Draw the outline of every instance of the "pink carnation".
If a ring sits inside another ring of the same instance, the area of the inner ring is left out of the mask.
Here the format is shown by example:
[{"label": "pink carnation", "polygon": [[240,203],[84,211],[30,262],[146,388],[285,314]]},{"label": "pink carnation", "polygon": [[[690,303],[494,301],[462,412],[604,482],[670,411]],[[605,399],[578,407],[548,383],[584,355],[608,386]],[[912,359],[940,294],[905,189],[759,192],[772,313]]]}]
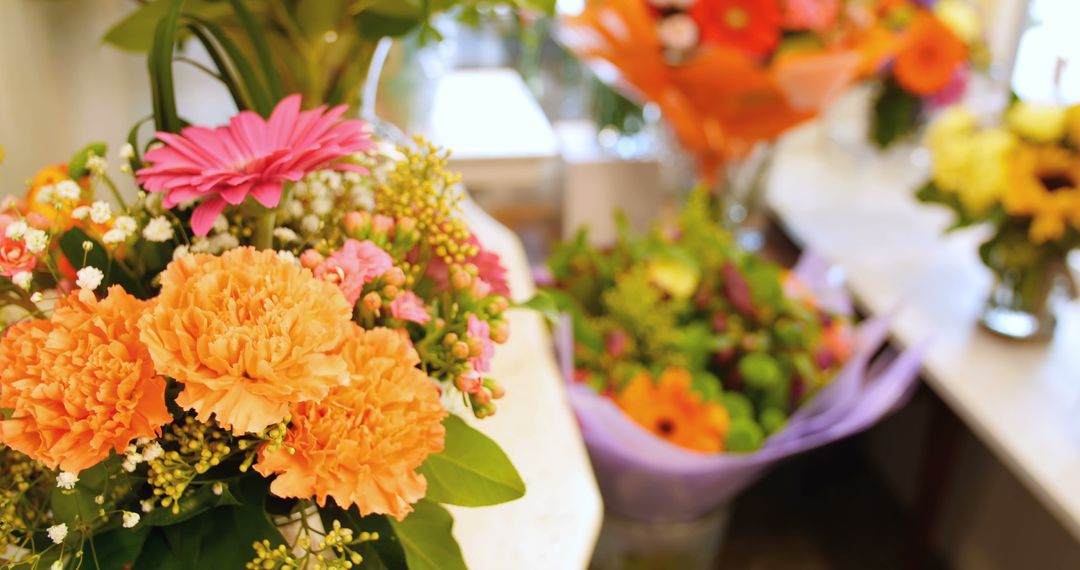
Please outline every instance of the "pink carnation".
[{"label": "pink carnation", "polygon": [[[491,287],[489,292],[501,295],[510,295],[510,290],[507,278],[507,272],[498,255],[483,248],[476,236],[472,235],[466,243],[476,245],[479,249],[479,253],[475,256],[466,259],[465,262],[475,264],[478,270],[478,278]],[[427,276],[434,280],[440,288],[447,288],[449,284],[449,268],[441,258],[435,257],[428,266]]]},{"label": "pink carnation", "polygon": [[355,304],[360,297],[364,286],[392,268],[393,264],[391,256],[371,241],[360,241],[348,239],[342,248],[328,257],[314,269],[315,277],[337,284],[350,304]]},{"label": "pink carnation", "polygon": [[418,324],[425,324],[431,320],[430,314],[425,310],[423,301],[411,291],[405,291],[397,296],[390,304],[390,311],[392,316],[396,319],[414,322]]},{"label": "pink carnation", "polygon": [[243,111],[233,117],[228,125],[215,128],[187,127],[178,135],[161,131],[155,136],[165,144],[146,153],[145,159],[150,165],[137,171],[137,182],[150,192],[166,192],[162,203],[167,209],[190,200],[206,198],[193,212],[191,226],[196,235],[205,236],[227,204],[240,205],[250,195],[265,207],[276,207],[280,201],[284,183],[298,181],[312,171],[325,168],[365,171],[358,166],[337,161],[350,155],[375,148],[364,123],[358,120],[339,120],[348,107],[341,105],[326,112],[324,107],[301,112],[301,96],[292,95],[279,102],[268,120],[251,111]]},{"label": "pink carnation", "polygon": [[486,372],[491,370],[491,360],[494,356],[495,344],[490,337],[490,324],[486,321],[481,320],[474,314],[470,314],[468,319],[467,332],[469,339],[478,339],[482,347],[479,355],[469,359],[474,369],[479,372]]},{"label": "pink carnation", "polygon": [[0,274],[9,278],[20,272],[31,271],[37,266],[37,257],[27,249],[23,241],[11,239],[5,235],[6,227],[16,219],[8,215],[0,215]]}]

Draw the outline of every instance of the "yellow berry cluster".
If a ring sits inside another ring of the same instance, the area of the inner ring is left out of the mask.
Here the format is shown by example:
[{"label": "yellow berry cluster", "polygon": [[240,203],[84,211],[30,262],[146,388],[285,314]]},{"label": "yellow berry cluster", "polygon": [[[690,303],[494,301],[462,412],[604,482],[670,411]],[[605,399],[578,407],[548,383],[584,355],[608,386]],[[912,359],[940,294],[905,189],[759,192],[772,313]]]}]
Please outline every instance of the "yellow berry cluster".
[{"label": "yellow berry cluster", "polygon": [[218,465],[232,451],[229,442],[229,433],[214,424],[205,424],[192,418],[186,418],[173,426],[161,439],[166,451],[156,458],[149,461],[148,481],[153,489],[154,500],[163,507],[172,509],[173,513],[178,513],[180,509],[179,501],[195,477]]},{"label": "yellow berry cluster", "polygon": [[305,527],[293,548],[283,544],[274,547],[268,539],[252,544],[257,556],[245,565],[248,570],[289,570],[303,568],[313,570],[347,570],[358,567],[363,561],[363,557],[349,547],[365,542],[379,539],[378,533],[361,532],[355,539],[352,529],[342,527],[339,521],[334,520],[332,529],[313,541],[309,535],[318,532]]},{"label": "yellow berry cluster", "polygon": [[49,484],[53,479],[46,468],[37,462],[24,455],[5,446],[0,446],[0,551],[5,551],[10,546],[17,546],[28,530],[32,530],[45,522],[47,510],[44,506],[49,496]]},{"label": "yellow berry cluster", "polygon": [[478,253],[478,248],[468,243],[471,234],[461,217],[461,202],[464,196],[455,186],[460,182],[460,175],[447,170],[448,152],[440,152],[433,144],[417,136],[415,148],[405,147],[400,149],[404,156],[388,174],[385,183],[376,188],[375,199],[376,204],[375,213],[398,219],[410,218],[416,220],[416,230],[421,235],[431,254],[439,257],[448,265],[459,264]]}]

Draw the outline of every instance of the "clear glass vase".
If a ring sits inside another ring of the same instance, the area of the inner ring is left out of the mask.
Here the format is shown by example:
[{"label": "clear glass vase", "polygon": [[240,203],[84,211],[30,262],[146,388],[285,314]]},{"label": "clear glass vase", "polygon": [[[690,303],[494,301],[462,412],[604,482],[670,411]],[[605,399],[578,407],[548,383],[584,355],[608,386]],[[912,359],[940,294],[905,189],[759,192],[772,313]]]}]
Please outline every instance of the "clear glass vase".
[{"label": "clear glass vase", "polygon": [[771,143],[759,143],[747,154],[740,158],[730,160],[722,166],[712,189],[719,202],[721,222],[734,236],[737,242],[746,250],[757,251],[763,247],[769,220],[765,200],[770,169],[775,152],[775,145]]},{"label": "clear glass vase", "polygon": [[724,539],[731,511],[729,505],[725,505],[699,518],[688,521],[642,521],[625,518],[610,513],[606,513],[590,570],[651,570],[655,569],[710,570],[714,568]]},{"label": "clear glass vase", "polygon": [[1036,250],[1031,246],[1025,251],[1018,254],[1015,247],[1012,251],[1000,249],[986,251],[982,257],[993,274],[994,282],[980,317],[980,324],[990,332],[1013,340],[1048,340],[1052,337],[1056,322],[1053,311],[1054,302],[1061,295],[1067,271],[1064,254]]}]

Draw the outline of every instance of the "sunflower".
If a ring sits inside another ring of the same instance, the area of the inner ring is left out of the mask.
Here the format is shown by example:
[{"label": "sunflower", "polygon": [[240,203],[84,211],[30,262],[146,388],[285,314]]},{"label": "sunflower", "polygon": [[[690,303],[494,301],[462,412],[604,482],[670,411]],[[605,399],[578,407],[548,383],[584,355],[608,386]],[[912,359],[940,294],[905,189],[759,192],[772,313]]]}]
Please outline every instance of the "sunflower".
[{"label": "sunflower", "polygon": [[686,449],[703,452],[716,453],[724,451],[724,441],[730,425],[730,418],[726,409],[720,404],[706,401],[691,390],[691,375],[687,370],[673,368],[664,371],[657,382],[647,373],[643,372],[634,377],[615,399],[616,403],[633,421],[652,433],[670,443]]},{"label": "sunflower", "polygon": [[1063,148],[1050,146],[1023,146],[1015,153],[1011,166],[1011,183],[1003,197],[1003,206],[1008,214],[1018,216],[1030,216],[1032,220],[1028,237],[1037,244],[1062,238],[1068,223],[1080,230],[1080,158]]}]

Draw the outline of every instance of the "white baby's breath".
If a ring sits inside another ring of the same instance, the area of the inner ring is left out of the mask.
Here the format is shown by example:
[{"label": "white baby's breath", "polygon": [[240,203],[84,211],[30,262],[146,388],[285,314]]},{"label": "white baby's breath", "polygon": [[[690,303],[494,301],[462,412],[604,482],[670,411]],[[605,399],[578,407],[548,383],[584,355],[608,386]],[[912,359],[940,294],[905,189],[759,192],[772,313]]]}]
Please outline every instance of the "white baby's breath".
[{"label": "white baby's breath", "polygon": [[139,522],[141,517],[138,513],[127,511],[123,511],[122,516],[122,524],[124,528],[132,528],[136,526]]},{"label": "white baby's breath", "polygon": [[113,245],[125,242],[129,234],[117,228],[115,228],[106,232],[102,237],[103,242],[107,245]]},{"label": "white baby's breath", "polygon": [[77,206],[72,212],[72,217],[77,220],[86,220],[90,215],[91,211],[90,207],[86,206]]},{"label": "white baby's breath", "polygon": [[101,201],[95,201],[90,208],[90,217],[93,222],[99,224],[103,224],[109,221],[112,216],[111,206],[107,202]]},{"label": "white baby's breath", "polygon": [[82,190],[77,183],[71,180],[66,180],[59,182],[56,186],[56,195],[59,199],[72,201],[77,200],[80,198]]},{"label": "white baby's breath", "polygon": [[174,237],[175,233],[172,225],[165,216],[157,216],[149,221],[143,231],[143,237],[150,241],[159,243],[169,241]]},{"label": "white baby's breath", "polygon": [[27,250],[36,254],[41,253],[48,247],[49,239],[48,234],[42,230],[34,228],[28,228],[23,235]]},{"label": "white baby's breath", "polygon": [[47,533],[50,539],[56,544],[62,543],[67,536],[68,530],[66,523],[62,523],[52,526],[47,529]]},{"label": "white baby's breath", "polygon": [[25,290],[29,290],[31,286],[33,278],[32,273],[27,271],[22,271],[14,274],[11,278],[12,282],[18,287]]},{"label": "white baby's breath", "polygon": [[114,228],[119,230],[129,235],[135,232],[137,228],[137,223],[132,217],[124,215],[117,217],[114,223]]},{"label": "white baby's breath", "polygon": [[103,271],[90,265],[79,270],[77,274],[76,286],[82,289],[90,291],[96,290],[100,285],[104,277]]},{"label": "white baby's breath", "polygon": [[70,490],[74,488],[79,479],[78,475],[75,473],[66,471],[62,471],[57,475],[56,482],[56,486],[61,489]]},{"label": "white baby's breath", "polygon": [[28,225],[23,220],[17,220],[9,224],[5,230],[5,236],[14,240],[20,240],[28,229]]}]

